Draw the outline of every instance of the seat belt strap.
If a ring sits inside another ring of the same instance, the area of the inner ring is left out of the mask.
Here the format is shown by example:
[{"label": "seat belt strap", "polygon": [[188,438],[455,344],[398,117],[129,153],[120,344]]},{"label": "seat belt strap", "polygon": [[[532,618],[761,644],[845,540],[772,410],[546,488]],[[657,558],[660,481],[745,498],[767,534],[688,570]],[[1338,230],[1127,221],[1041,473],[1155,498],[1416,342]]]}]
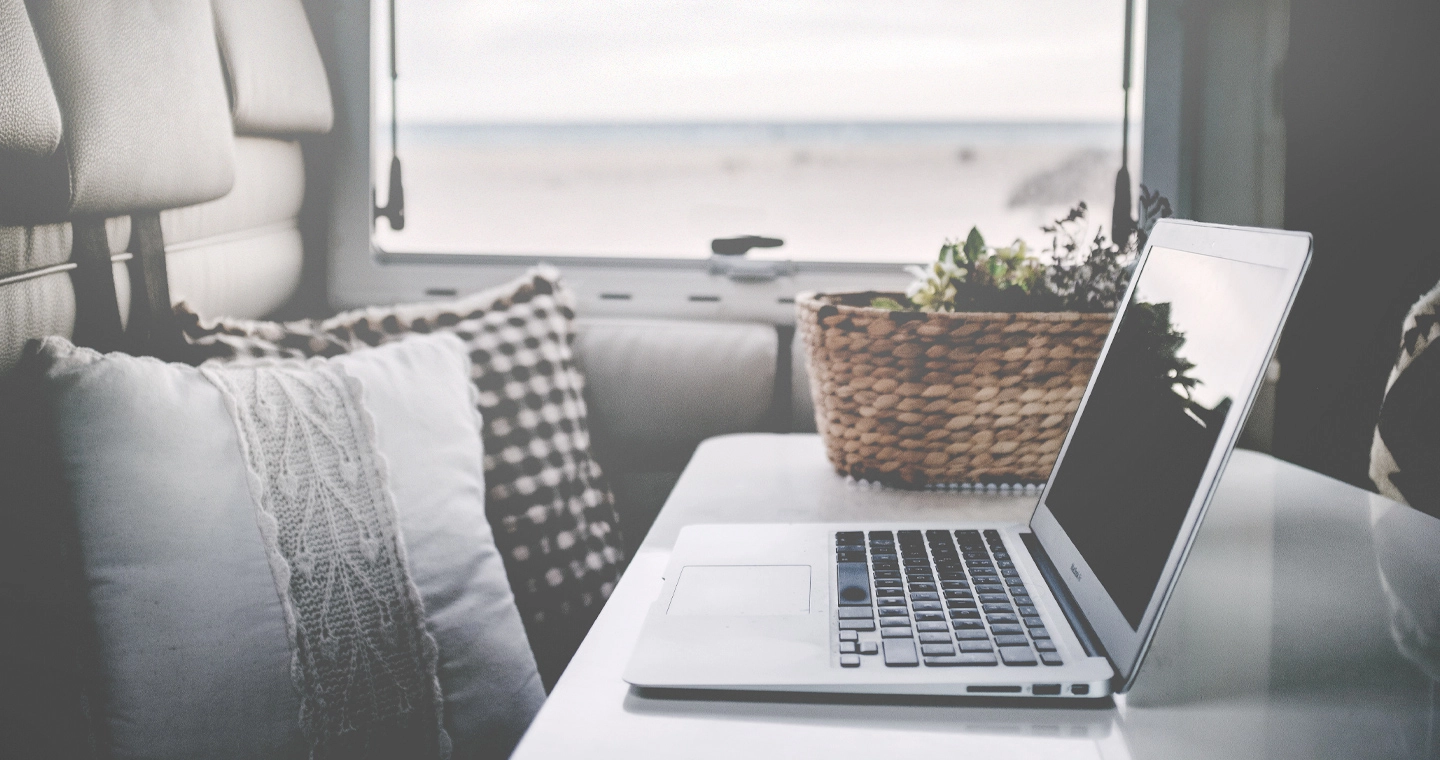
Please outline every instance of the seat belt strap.
[{"label": "seat belt strap", "polygon": [[129,250],[133,256],[128,265],[132,288],[131,307],[125,342],[129,351],[137,355],[151,355],[167,360],[176,361],[181,359],[184,343],[178,324],[174,318],[169,288],[165,247],[159,211],[132,214]]},{"label": "seat belt strap", "polygon": [[71,272],[76,300],[76,319],[73,337],[76,344],[104,352],[119,350],[125,341],[115,284],[109,243],[103,216],[85,216],[72,220],[72,261],[77,267]]}]

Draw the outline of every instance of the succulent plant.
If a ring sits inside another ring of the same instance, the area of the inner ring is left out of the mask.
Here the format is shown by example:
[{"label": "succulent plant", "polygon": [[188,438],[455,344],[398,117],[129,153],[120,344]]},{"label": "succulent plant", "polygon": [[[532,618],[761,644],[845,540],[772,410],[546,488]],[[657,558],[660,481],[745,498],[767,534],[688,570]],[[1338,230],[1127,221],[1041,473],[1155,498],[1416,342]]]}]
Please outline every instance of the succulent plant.
[{"label": "succulent plant", "polygon": [[1142,185],[1139,201],[1139,218],[1123,242],[1109,241],[1102,227],[1090,236],[1087,205],[1082,201],[1063,218],[1041,228],[1051,243],[1036,256],[1026,242],[1018,239],[1007,247],[988,247],[978,229],[973,227],[963,242],[946,240],[937,259],[929,265],[906,267],[915,278],[904,294],[908,303],[884,295],[871,300],[872,307],[894,310],[945,311],[1110,311],[1116,308],[1127,287],[1136,259],[1156,221],[1173,213],[1168,199]]}]

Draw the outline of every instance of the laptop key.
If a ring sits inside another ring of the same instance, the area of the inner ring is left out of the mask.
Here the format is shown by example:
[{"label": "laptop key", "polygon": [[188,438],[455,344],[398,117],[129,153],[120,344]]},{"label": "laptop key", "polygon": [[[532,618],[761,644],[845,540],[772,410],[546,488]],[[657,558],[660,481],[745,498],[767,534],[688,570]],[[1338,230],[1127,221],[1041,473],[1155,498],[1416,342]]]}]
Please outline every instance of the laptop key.
[{"label": "laptop key", "polygon": [[1033,605],[1033,601],[1026,593],[1023,589],[1017,589],[1013,591],[1016,595],[1013,602],[1017,605]]},{"label": "laptop key", "polygon": [[908,639],[888,639],[883,641],[884,659],[886,665],[890,667],[909,667],[918,666],[919,662],[914,642]]},{"label": "laptop key", "polygon": [[878,600],[878,602],[881,607],[905,607],[906,603],[902,595],[897,597],[883,597]]},{"label": "laptop key", "polygon": [[917,592],[935,592],[936,590],[934,583],[922,582],[913,582],[909,584],[909,589],[912,593]]},{"label": "laptop key", "polygon": [[[908,613],[907,609],[903,605],[898,607],[890,606],[884,606],[880,608],[880,617],[906,617]],[[846,610],[842,609],[842,612]]]},{"label": "laptop key", "polygon": [[963,580],[945,580],[941,582],[941,587],[945,589],[964,590],[969,589],[969,584]]},{"label": "laptop key", "polygon": [[908,615],[903,617],[882,617],[880,620],[880,625],[882,628],[903,627],[909,626],[910,623]]},{"label": "laptop key", "polygon": [[952,614],[951,626],[958,631],[967,630],[971,630],[983,632],[983,624],[977,620],[956,620]]},{"label": "laptop key", "polygon": [[916,623],[916,630],[923,631],[939,631],[944,632],[949,630],[948,625],[944,622],[925,621]]},{"label": "laptop key", "polygon": [[990,603],[984,604],[982,609],[987,613],[997,613],[1013,614],[1014,612],[1013,608],[1008,604]]},{"label": "laptop key", "polygon": [[971,629],[967,630],[957,630],[954,635],[957,640],[974,640],[989,641],[989,635],[982,629]]},{"label": "laptop key", "polygon": [[864,562],[841,562],[836,564],[837,570],[838,604],[842,606],[870,606],[870,598],[868,568]]},{"label": "laptop key", "polygon": [[1046,639],[1042,640],[1038,640],[1034,642],[1034,646],[1038,651],[1045,652],[1052,652],[1056,651],[1056,646],[1051,640]]},{"label": "laptop key", "polygon": [[[898,589],[902,586],[902,582],[897,579],[885,579],[883,580],[876,580],[875,585],[877,588],[889,588]],[[877,579],[880,577],[878,573],[876,575]]]},{"label": "laptop key", "polygon": [[1024,647],[1028,650],[1029,640],[1022,634],[1020,635],[1000,635],[994,637],[995,643],[1002,648],[1015,647]]},{"label": "laptop key", "polygon": [[977,604],[973,600],[967,599],[946,599],[946,607],[953,609],[977,609]]},{"label": "laptop key", "polygon": [[859,656],[854,654],[846,654],[839,657],[841,666],[849,668],[859,667],[861,661]]},{"label": "laptop key", "polygon": [[941,604],[937,601],[931,601],[927,602],[913,602],[911,606],[917,611],[938,611],[942,609]]},{"label": "laptop key", "polygon": [[857,642],[841,642],[839,645],[839,650],[841,654],[853,654],[857,653]]},{"label": "laptop key", "polygon": [[876,626],[873,619],[847,619],[845,620],[839,620],[839,629],[842,631],[874,631]]},{"label": "laptop key", "polygon": [[869,641],[859,643],[859,650],[861,655],[873,655],[878,653],[879,646],[877,642]]},{"label": "laptop key", "polygon": [[913,637],[912,629],[908,627],[887,627],[881,629],[881,635],[883,639],[898,638],[902,638],[909,639]]},{"label": "laptop key", "polygon": [[843,630],[839,632],[839,641],[844,642],[854,642],[858,640],[858,633],[853,630]]},{"label": "laptop key", "polygon": [[1041,652],[1039,655],[1041,662],[1048,666],[1059,666],[1064,664],[1062,659],[1058,654],[1051,652]]},{"label": "laptop key", "polygon": [[1025,647],[1001,647],[999,651],[1001,659],[1006,665],[1013,666],[1033,666],[1037,664],[1037,660],[1034,652],[1027,646]]},{"label": "laptop key", "polygon": [[948,633],[942,632],[921,632],[918,636],[921,643],[949,643],[950,639]]},{"label": "laptop key", "polygon": [[913,601],[938,601],[940,597],[938,593],[934,592],[918,592],[914,591],[912,586],[912,592],[909,598]]},{"label": "laptop key", "polygon": [[943,622],[945,618],[943,614],[936,612],[918,612],[914,614],[914,618],[918,621],[938,621]]},{"label": "laptop key", "polygon": [[1038,617],[1024,617],[1022,620],[1027,627],[1034,628],[1044,627],[1042,619]]},{"label": "laptop key", "polygon": [[1033,606],[1019,606],[1018,609],[1019,614],[1023,616],[1038,616],[1038,609]]},{"label": "laptop key", "polygon": [[995,635],[1012,635],[1023,634],[1024,630],[1020,625],[1014,624],[991,625],[991,633]]},{"label": "laptop key", "polygon": [[1035,639],[1049,639],[1050,637],[1047,629],[1042,627],[1032,628],[1030,632],[1031,637]]},{"label": "laptop key", "polygon": [[869,607],[841,607],[838,611],[840,620],[851,619],[870,619],[873,615],[873,610]]},{"label": "laptop key", "polygon": [[1018,624],[1019,620],[1016,616],[1008,614],[992,614],[986,616],[987,621],[993,625],[998,624]]},{"label": "laptop key", "polygon": [[995,666],[998,662],[993,654],[975,653],[964,653],[952,656],[925,657],[925,665],[933,667]]},{"label": "laptop key", "polygon": [[878,587],[875,591],[877,597],[903,597],[905,592],[900,588]]},{"label": "laptop key", "polygon": [[980,615],[979,610],[971,609],[950,609],[949,614],[952,619],[973,619],[977,621],[977,626]]},{"label": "laptop key", "polygon": [[964,653],[992,652],[992,647],[988,640],[969,640],[958,642],[959,650]]},{"label": "laptop key", "polygon": [[1004,590],[1003,586],[992,583],[983,583],[977,579],[975,589],[976,592],[982,594],[1003,594]]},{"label": "laptop key", "polygon": [[921,654],[927,656],[947,656],[956,654],[954,647],[948,644],[921,644]]}]

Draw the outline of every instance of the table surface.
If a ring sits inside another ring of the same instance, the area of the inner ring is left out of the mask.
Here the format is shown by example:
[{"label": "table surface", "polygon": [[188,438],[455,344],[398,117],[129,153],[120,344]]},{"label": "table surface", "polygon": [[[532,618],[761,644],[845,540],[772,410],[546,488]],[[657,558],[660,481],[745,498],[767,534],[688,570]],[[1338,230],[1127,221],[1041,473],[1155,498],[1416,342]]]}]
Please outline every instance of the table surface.
[{"label": "table surface", "polygon": [[1240,450],[1234,454],[1131,693],[1089,706],[1019,706],[1001,701],[834,699],[781,695],[741,700],[643,697],[620,678],[681,527],[696,523],[942,520],[1028,520],[1037,494],[883,490],[835,476],[816,436],[747,434],[710,439],[699,448],[603,612],[514,754],[514,758],[690,758],[901,757],[909,750],[921,757],[1048,758],[1440,758],[1440,520],[1266,455]]}]

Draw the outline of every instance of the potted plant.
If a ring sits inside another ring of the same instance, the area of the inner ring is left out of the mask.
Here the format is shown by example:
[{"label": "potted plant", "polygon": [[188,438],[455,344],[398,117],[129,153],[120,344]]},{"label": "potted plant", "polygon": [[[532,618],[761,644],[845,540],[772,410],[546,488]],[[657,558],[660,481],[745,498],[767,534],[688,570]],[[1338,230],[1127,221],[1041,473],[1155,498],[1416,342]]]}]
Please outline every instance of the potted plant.
[{"label": "potted plant", "polygon": [[817,427],[838,473],[910,488],[948,484],[1039,483],[1048,477],[1129,281],[1135,261],[1156,219],[1170,215],[1169,202],[1142,186],[1139,220],[1123,241],[1110,241],[1101,231],[1089,236],[1085,203],[1043,230],[1050,245],[1037,253],[1022,240],[1005,247],[990,247],[976,228],[961,242],[945,242],[933,264],[908,268],[916,277],[905,293],[862,292],[800,295],[796,299],[798,328],[806,340]]}]

